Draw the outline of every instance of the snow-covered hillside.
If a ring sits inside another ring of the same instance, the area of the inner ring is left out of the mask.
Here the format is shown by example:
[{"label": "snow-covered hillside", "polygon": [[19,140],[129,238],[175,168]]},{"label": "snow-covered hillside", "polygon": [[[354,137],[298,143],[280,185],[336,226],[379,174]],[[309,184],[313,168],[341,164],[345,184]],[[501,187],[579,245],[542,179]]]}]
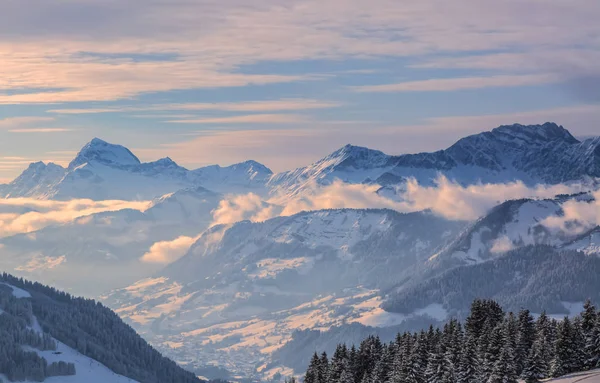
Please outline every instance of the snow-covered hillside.
[{"label": "snow-covered hillside", "polygon": [[508,201],[500,204],[461,233],[456,239],[440,252],[432,255],[430,265],[435,269],[444,270],[456,265],[480,263],[513,249],[529,245],[549,245],[559,249],[568,249],[580,251],[590,254],[598,252],[598,228],[594,226],[589,227],[590,222],[582,222],[572,219],[565,223],[571,230],[552,225],[553,220],[561,220],[564,215],[563,207],[565,203],[578,203],[584,205],[589,204],[589,209],[593,211],[596,207],[596,202],[593,195],[588,192],[571,196],[559,196],[553,199],[538,200],[526,199]]},{"label": "snow-covered hillside", "polygon": [[202,382],[192,374],[182,369],[155,351],[111,311],[95,302],[74,298],[51,288],[17,279],[4,273],[0,278],[0,319],[3,324],[0,328],[0,347],[3,359],[0,365],[0,377],[10,381],[34,381],[76,383],[134,383],[138,382],[159,383]]},{"label": "snow-covered hillside", "polygon": [[402,182],[408,177],[414,177],[422,184],[429,184],[441,174],[464,185],[480,182],[499,183],[520,180],[527,184],[555,184],[594,177],[600,177],[600,138],[592,138],[581,142],[574,138],[566,129],[553,123],[547,123],[542,125],[516,125],[502,126],[490,131],[463,138],[447,149],[431,153],[408,154],[396,156],[389,156],[376,150],[348,145],[309,166],[275,175],[269,182],[272,192],[285,195],[297,193],[316,184],[328,184],[337,179],[352,183],[369,183],[376,182],[383,186]]},{"label": "snow-covered hillside", "polygon": [[[103,299],[148,339],[174,358],[192,362],[191,354],[193,349],[193,363],[200,366],[213,360],[235,372],[258,373],[255,364],[259,361],[268,362],[269,355],[288,341],[295,329],[322,328],[352,322],[386,326],[402,322],[407,316],[386,316],[378,307],[381,302],[377,291],[406,277],[416,266],[460,231],[464,223],[445,220],[427,212],[403,214],[388,210],[347,210],[309,211],[289,217],[275,218],[262,223],[242,222],[229,226],[217,226],[204,233],[192,247],[187,255],[167,267],[154,278],[143,280],[127,288],[112,292]],[[424,308],[415,316],[436,312],[430,308]],[[263,366],[260,373],[268,374]]]}]

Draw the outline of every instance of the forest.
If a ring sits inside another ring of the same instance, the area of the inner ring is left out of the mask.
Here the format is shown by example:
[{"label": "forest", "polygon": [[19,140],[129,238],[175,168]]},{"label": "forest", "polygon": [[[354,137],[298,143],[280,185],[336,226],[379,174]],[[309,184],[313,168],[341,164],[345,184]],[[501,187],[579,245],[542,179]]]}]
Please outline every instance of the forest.
[{"label": "forest", "polygon": [[600,314],[588,299],[584,306],[584,310],[580,315],[559,320],[551,318],[543,311],[536,319],[529,310],[523,309],[517,313],[507,312],[494,300],[475,299],[472,304],[470,312],[464,323],[454,319],[446,323],[442,329],[431,326],[427,331],[399,333],[394,341],[384,344],[377,336],[370,336],[363,340],[358,347],[339,344],[331,358],[325,353],[314,353],[304,376],[305,383],[504,383],[516,383],[519,378],[529,383],[548,378],[600,367]]},{"label": "forest", "polygon": [[[76,374],[74,366],[68,363],[49,364],[43,359],[34,350],[56,350],[55,339],[83,354],[101,363],[117,374],[122,375],[143,383],[193,383],[201,382],[194,374],[185,370],[169,359],[164,357],[137,334],[130,326],[126,324],[111,310],[91,299],[79,298],[39,283],[34,283],[3,273],[0,277],[0,281],[24,290],[31,294],[31,298],[18,298],[13,296],[11,287],[0,283],[0,373],[4,373],[10,381],[41,381],[50,376]],[[34,319],[41,328],[36,331],[33,325]]]}]

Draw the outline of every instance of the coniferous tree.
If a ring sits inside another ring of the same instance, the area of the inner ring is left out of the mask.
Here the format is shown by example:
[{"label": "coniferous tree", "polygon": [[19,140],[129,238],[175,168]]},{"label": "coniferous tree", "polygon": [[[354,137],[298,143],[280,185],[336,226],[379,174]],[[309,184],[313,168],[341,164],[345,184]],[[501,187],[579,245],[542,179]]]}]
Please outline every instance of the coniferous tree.
[{"label": "coniferous tree", "polygon": [[587,355],[586,367],[591,368],[596,368],[600,367],[600,315],[597,315],[594,325],[589,336],[586,340],[586,357]]},{"label": "coniferous tree", "polygon": [[426,336],[423,331],[415,340],[409,357],[409,360],[405,377],[404,382],[409,383],[425,383],[426,380],[425,371],[427,367],[428,351]]},{"label": "coniferous tree", "polygon": [[338,382],[344,368],[348,368],[349,365],[348,360],[348,352],[347,348],[345,344],[339,344],[336,349],[331,360],[329,373],[328,376],[330,382]]},{"label": "coniferous tree", "polygon": [[555,355],[551,367],[551,376],[555,377],[559,377],[574,371],[574,357],[575,351],[572,337],[573,335],[573,330],[571,321],[567,316],[559,323],[557,337],[555,344]]},{"label": "coniferous tree", "polygon": [[318,380],[319,378],[320,360],[318,355],[316,351],[312,357],[304,377],[304,383],[322,383]]},{"label": "coniferous tree", "polygon": [[518,318],[518,335],[516,344],[515,355],[517,363],[517,375],[521,375],[525,367],[525,363],[530,353],[530,350],[536,338],[535,323],[534,319],[529,310],[520,310]]},{"label": "coniferous tree", "polygon": [[441,383],[443,376],[443,361],[444,357],[443,352],[440,341],[433,348],[433,350],[429,353],[428,362],[425,374],[426,380],[427,383]]},{"label": "coniferous tree", "polygon": [[317,371],[317,379],[318,383],[327,383],[329,380],[328,374],[330,369],[329,364],[328,358],[326,352],[323,352],[319,360],[319,363]]},{"label": "coniferous tree", "polygon": [[542,343],[540,340],[536,340],[532,346],[530,350],[529,354],[524,365],[524,369],[521,376],[525,381],[527,383],[534,383],[538,381],[547,377],[548,366],[547,362],[543,359],[542,348]]},{"label": "coniferous tree", "polygon": [[465,335],[465,341],[461,356],[458,372],[458,376],[457,383],[474,383],[482,381],[479,366],[479,364],[476,341],[472,335]]},{"label": "coniferous tree", "polygon": [[[460,322],[453,319],[444,325],[443,331],[431,327],[427,332],[398,334],[395,341],[388,344],[382,344],[378,337],[369,336],[361,343],[359,349],[338,345],[330,362],[325,354],[314,354],[307,371],[305,381],[311,383],[516,383],[518,376],[528,383],[538,382],[550,376],[560,376],[588,368],[594,364],[587,359],[600,354],[600,316],[592,311],[590,302],[586,304],[586,309],[581,315],[559,321],[550,318],[543,312],[535,322],[528,310],[520,310],[518,317],[511,313],[506,314],[492,301],[479,300],[474,302],[475,312],[470,315],[464,332]],[[12,376],[19,377],[23,375],[22,367],[12,369]]]}]

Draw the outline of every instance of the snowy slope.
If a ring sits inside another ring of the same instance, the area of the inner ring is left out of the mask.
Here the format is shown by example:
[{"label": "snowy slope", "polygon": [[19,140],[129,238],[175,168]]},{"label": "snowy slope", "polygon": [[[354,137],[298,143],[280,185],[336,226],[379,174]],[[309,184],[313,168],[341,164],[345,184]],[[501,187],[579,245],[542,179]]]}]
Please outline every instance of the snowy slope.
[{"label": "snowy slope", "polygon": [[[196,376],[178,366],[172,361],[164,357],[151,347],[113,312],[94,301],[76,298],[50,287],[20,279],[7,274],[2,274],[0,285],[1,305],[0,315],[4,316],[3,321],[8,327],[1,328],[0,332],[12,332],[12,336],[3,333],[1,346],[8,350],[9,365],[3,365],[1,371],[8,374],[12,371],[16,375],[26,362],[14,349],[19,347],[28,352],[34,352],[45,359],[47,363],[63,362],[75,365],[75,375],[47,377],[44,382],[89,383],[128,383],[145,382],[162,383],[201,382]],[[42,376],[46,375],[43,369],[29,370],[29,377]],[[26,334],[29,329],[39,335],[39,340],[34,343],[26,338],[35,338]],[[68,366],[59,370],[68,374],[69,370]],[[11,293],[17,300],[6,299]]]},{"label": "snowy slope", "polygon": [[[549,245],[555,247],[583,251],[591,254],[598,251],[598,230],[594,229],[579,233],[566,232],[559,228],[547,226],[547,219],[561,217],[563,213],[562,204],[567,201],[576,199],[584,203],[594,203],[593,197],[588,193],[579,195],[558,197],[554,199],[540,200],[527,199],[508,201],[497,206],[486,215],[473,224],[453,241],[449,246],[431,258],[431,264],[436,268],[444,269],[457,264],[471,264],[483,262],[512,249],[530,245]],[[578,225],[574,220],[570,225]]]},{"label": "snowy slope", "polygon": [[422,184],[430,184],[440,174],[465,185],[479,182],[496,183],[520,180],[530,185],[542,183],[554,184],[600,176],[600,138],[587,139],[581,143],[562,127],[552,123],[540,125],[519,125],[501,126],[490,131],[463,138],[447,149],[436,152],[390,156],[376,150],[348,145],[309,166],[274,175],[269,182],[274,193],[293,194],[317,184],[326,185],[337,179],[352,183],[364,183],[380,182],[382,186],[401,182],[408,177],[414,177]]},{"label": "snowy slope", "polygon": [[76,375],[72,376],[64,376],[45,378],[44,383],[136,383],[138,382],[120,375],[116,374],[105,366],[98,362],[82,354],[60,342],[57,342],[57,351],[42,351],[31,349],[30,350],[35,352],[42,357],[49,363],[61,361],[74,364],[76,369]]},{"label": "snowy slope", "polygon": [[[205,232],[185,256],[151,278],[142,280],[126,288],[111,292],[102,299],[164,352],[177,360],[184,360],[200,366],[213,361],[235,372],[257,373],[256,362],[267,362],[271,354],[289,340],[294,329],[324,328],[345,323],[370,323],[383,326],[397,324],[410,317],[387,317],[380,312],[378,291],[411,273],[416,264],[422,262],[460,231],[465,223],[448,221],[428,213],[401,214],[388,210],[358,210],[344,209],[300,213],[290,217],[279,217],[260,223],[242,222],[229,226],[216,226]],[[423,308],[417,315],[424,315],[431,308]],[[267,372],[259,368],[261,376],[268,376]]]},{"label": "snowy slope", "polygon": [[[41,351],[27,346],[26,349],[35,352],[46,360],[48,364],[61,361],[75,364],[76,371],[76,375],[72,376],[63,376],[47,378],[43,382],[52,383],[133,383],[137,382],[130,379],[116,374],[105,366],[58,341],[56,350]],[[14,297],[21,299],[26,298],[31,298],[31,294],[23,289],[1,282],[1,284],[12,288]],[[41,335],[42,331],[34,315],[33,320],[33,329]],[[8,380],[5,376],[4,379]]]},{"label": "snowy slope", "polygon": [[588,371],[570,374],[562,377],[553,379],[547,380],[547,382],[556,383],[575,383],[579,382],[586,383],[600,383],[600,370],[591,370],[593,371]]},{"label": "snowy slope", "polygon": [[185,188],[210,185],[220,192],[258,192],[262,190],[266,181],[271,175],[271,171],[259,163],[251,161],[222,168],[216,165],[191,171],[178,165],[168,157],[153,162],[143,163],[128,149],[120,145],[110,144],[96,137],[82,148],[66,169],[54,164],[37,163],[32,165],[20,176],[9,184],[0,186],[0,191],[4,197],[29,197],[66,200],[76,198],[88,198],[96,200],[118,199],[127,200],[138,200],[151,199]]}]

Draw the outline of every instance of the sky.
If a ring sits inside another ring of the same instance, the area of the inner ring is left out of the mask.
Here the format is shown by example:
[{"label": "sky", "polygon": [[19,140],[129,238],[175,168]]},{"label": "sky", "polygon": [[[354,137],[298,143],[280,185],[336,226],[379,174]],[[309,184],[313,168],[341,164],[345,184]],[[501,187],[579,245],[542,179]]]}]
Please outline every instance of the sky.
[{"label": "sky", "polygon": [[599,135],[600,111],[600,3],[596,0],[300,0],[0,0],[0,181],[7,182],[19,174],[32,160],[67,164],[84,144],[95,137],[127,146],[145,162],[168,156],[188,169],[210,164],[226,165],[254,158],[277,172],[305,165],[348,143],[379,149],[391,154],[444,149],[462,136],[492,129],[500,124],[557,122],[577,136]]}]

